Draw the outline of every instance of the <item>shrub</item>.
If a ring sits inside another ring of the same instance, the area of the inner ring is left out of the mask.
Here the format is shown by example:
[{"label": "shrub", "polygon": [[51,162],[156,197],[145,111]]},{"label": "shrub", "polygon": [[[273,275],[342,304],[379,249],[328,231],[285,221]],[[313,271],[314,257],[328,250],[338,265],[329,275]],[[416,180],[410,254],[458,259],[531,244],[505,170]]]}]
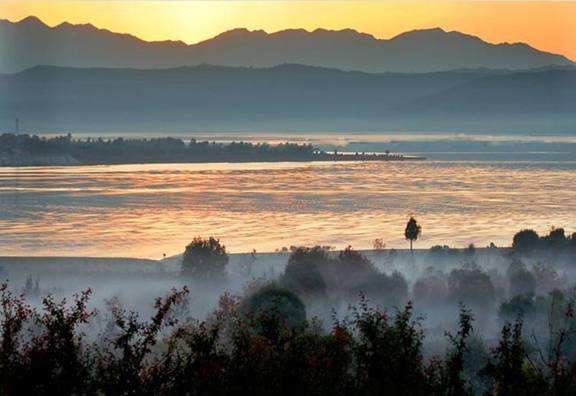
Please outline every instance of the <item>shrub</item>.
[{"label": "shrub", "polygon": [[499,319],[504,323],[513,322],[519,319],[525,320],[534,318],[535,316],[540,315],[544,316],[548,310],[549,303],[542,297],[537,297],[532,294],[519,294],[514,296],[510,299],[501,303],[498,312]]},{"label": "shrub", "polygon": [[[0,387],[3,394],[79,394],[90,388],[91,381],[90,370],[91,362],[83,347],[83,334],[77,330],[79,326],[88,322],[93,313],[89,313],[86,307],[91,291],[87,290],[74,298],[73,305],[69,307],[65,299],[57,302],[51,295],[42,300],[43,313],[39,314],[26,303],[22,297],[15,297],[9,292],[7,284],[0,286],[0,300],[2,311],[2,340],[0,352],[0,368],[2,372],[2,383]],[[24,338],[22,333],[27,325],[35,330]]]},{"label": "shrub", "polygon": [[[376,308],[370,308],[364,299],[351,318],[335,322],[333,329],[325,331],[304,319],[302,326],[284,326],[285,318],[280,315],[254,315],[254,324],[237,317],[238,324],[232,334],[225,334],[225,316],[243,309],[228,294],[223,297],[222,311],[206,322],[189,321],[179,324],[171,313],[187,294],[187,289],[175,290],[165,298],[156,299],[156,311],[148,321],[140,321],[136,314],[111,305],[117,330],[107,344],[89,344],[79,326],[89,325],[95,316],[85,308],[90,292],[79,294],[70,304],[47,297],[42,308],[32,309],[21,297],[12,295],[5,284],[0,289],[0,394],[155,395],[309,395],[467,395],[472,389],[478,394],[509,395],[572,395],[576,390],[573,368],[574,346],[569,338],[576,328],[572,303],[561,291],[551,294],[551,338],[547,352],[531,352],[523,339],[521,322],[504,326],[497,346],[486,359],[483,345],[472,338],[472,315],[462,309],[458,334],[448,335],[449,347],[445,356],[426,359],[423,353],[424,334],[419,318],[413,317],[411,304],[391,315]],[[292,293],[270,284],[239,304],[254,312],[269,312],[270,300],[291,306],[299,301]],[[272,334],[254,331],[253,324],[279,330]],[[482,366],[481,374],[491,387],[487,388],[473,374]]]},{"label": "shrub", "polygon": [[498,346],[493,349],[490,360],[486,366],[481,370],[481,374],[489,378],[492,384],[492,393],[498,395],[516,395],[520,394],[529,395],[539,395],[548,394],[548,387],[544,378],[539,371],[532,370],[534,367],[527,366],[527,353],[525,344],[522,337],[522,322],[518,321],[513,325],[507,324],[502,328],[501,335]]},{"label": "shrub", "polygon": [[410,302],[404,310],[397,313],[393,320],[386,313],[363,306],[357,314],[354,324],[358,332],[358,340],[354,350],[354,354],[357,365],[356,382],[359,386],[358,394],[365,394],[374,395],[379,394],[408,395],[427,394],[429,384],[427,380],[422,352],[422,342],[424,336],[418,319],[414,320],[412,314],[412,307]]},{"label": "shrub", "polygon": [[444,302],[448,294],[448,287],[444,275],[441,273],[431,273],[423,276],[416,281],[413,286],[413,295],[415,302],[422,303],[429,305],[436,305]]},{"label": "shrub", "polygon": [[538,262],[532,266],[532,272],[534,276],[537,281],[537,294],[546,294],[554,290],[563,287],[567,282],[566,280],[560,277],[556,269],[551,265]]},{"label": "shrub", "polygon": [[460,312],[459,321],[459,327],[456,335],[447,333],[449,343],[451,347],[446,358],[446,366],[447,394],[456,395],[461,395],[470,394],[467,384],[463,375],[465,366],[465,355],[468,348],[468,340],[473,330],[473,318],[470,312],[462,308]]},{"label": "shrub", "polygon": [[348,246],[348,247],[340,252],[336,261],[332,267],[334,272],[330,278],[336,281],[333,287],[340,289],[345,289],[350,290],[369,277],[375,276],[377,272],[372,262],[365,257],[365,256]]},{"label": "shrub", "polygon": [[153,348],[158,342],[163,330],[174,327],[178,320],[170,315],[173,308],[179,304],[188,293],[186,286],[180,290],[173,289],[171,293],[164,298],[157,298],[154,304],[156,311],[149,321],[140,321],[137,315],[133,312],[128,312],[117,305],[111,305],[113,318],[118,332],[109,339],[107,347],[98,351],[98,357],[96,365],[96,386],[105,394],[135,395],[144,394],[159,394],[163,383],[167,382],[169,377],[169,371],[165,370],[153,371],[148,370],[155,365],[149,360]]},{"label": "shrub", "polygon": [[354,288],[355,293],[364,295],[370,300],[380,305],[391,307],[402,305],[406,302],[408,295],[408,285],[403,275],[398,272],[395,272],[390,275],[383,273],[377,273],[371,276]]},{"label": "shrub", "polygon": [[574,232],[570,237],[568,243],[570,248],[576,250],[576,232]]},{"label": "shrub", "polygon": [[433,255],[443,255],[451,252],[451,248],[447,245],[433,245],[435,246],[431,246],[429,250],[429,253]]},{"label": "shrub", "polygon": [[229,258],[226,252],[225,246],[221,245],[219,240],[212,237],[205,239],[197,237],[186,247],[183,257],[182,264],[182,272],[184,276],[202,280],[217,280],[225,277],[225,271]]},{"label": "shrub", "polygon": [[270,284],[258,290],[244,299],[240,305],[239,310],[244,319],[256,323],[275,323],[283,327],[293,330],[303,327],[306,321],[306,309],[304,304],[296,294],[287,289],[281,288],[274,284]]},{"label": "shrub", "polygon": [[373,248],[376,252],[380,253],[381,251],[385,249],[386,245],[383,240],[384,239],[379,238],[375,238],[373,242]]},{"label": "shrub", "polygon": [[327,285],[324,276],[330,269],[333,265],[333,261],[329,256],[326,250],[319,246],[310,248],[306,247],[298,247],[293,250],[289,258],[283,277],[283,281],[286,286],[305,296],[320,296],[325,294],[327,290]]},{"label": "shrub", "polygon": [[469,256],[474,256],[476,253],[476,248],[474,244],[472,243],[471,242],[464,250],[464,254],[468,255]]},{"label": "shrub", "polygon": [[445,260],[453,258],[459,256],[459,250],[453,249],[446,245],[434,245],[429,249],[428,254],[428,259],[431,263],[438,264],[444,264]]},{"label": "shrub", "polygon": [[449,275],[448,281],[449,289],[449,298],[454,302],[461,303],[467,306],[477,308],[487,308],[493,304],[495,297],[495,289],[489,276],[476,267],[471,268],[455,269]]},{"label": "shrub", "polygon": [[536,287],[536,280],[533,274],[529,271],[526,268],[521,262],[512,262],[508,270],[508,277],[510,285],[509,293],[510,297],[518,294],[534,294]]}]

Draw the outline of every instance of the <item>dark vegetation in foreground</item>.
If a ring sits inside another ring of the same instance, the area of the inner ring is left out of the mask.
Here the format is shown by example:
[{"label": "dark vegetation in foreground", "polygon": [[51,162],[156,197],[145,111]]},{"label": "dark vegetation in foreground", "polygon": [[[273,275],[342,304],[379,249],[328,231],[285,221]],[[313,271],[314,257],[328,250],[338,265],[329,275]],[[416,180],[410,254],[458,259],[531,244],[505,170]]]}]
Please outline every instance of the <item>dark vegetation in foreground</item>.
[{"label": "dark vegetation in foreground", "polygon": [[128,139],[120,138],[107,139],[101,138],[73,139],[71,135],[48,138],[24,134],[1,134],[0,139],[0,165],[16,166],[21,165],[34,165],[35,162],[58,161],[62,164],[79,165],[146,163],[199,163],[222,162],[250,162],[356,160],[400,160],[408,158],[395,154],[384,154],[378,155],[358,153],[352,154],[327,153],[309,144],[286,143],[275,145],[241,142],[221,143],[191,140],[188,142],[175,138]]},{"label": "dark vegetation in foreground", "polygon": [[[215,311],[202,321],[189,316],[186,309],[191,288],[181,287],[155,302],[155,313],[146,321],[111,298],[100,311],[89,309],[90,289],[67,301],[48,296],[37,307],[26,300],[39,292],[39,285],[29,282],[20,296],[5,284],[0,287],[0,394],[69,395],[73,394],[140,395],[452,395],[480,394],[495,395],[570,395],[576,393],[576,327],[574,291],[561,283],[554,269],[540,265],[529,268],[525,263],[541,250],[553,255],[576,253],[576,238],[557,228],[542,237],[526,229],[515,235],[512,249],[505,251],[508,266],[504,280],[474,264],[475,247],[457,251],[441,246],[429,250],[430,257],[439,263],[450,255],[459,255],[463,263],[445,274],[431,268],[410,287],[401,273],[387,274],[378,270],[370,260],[351,248],[332,253],[321,247],[296,247],[292,251],[283,274],[278,280],[251,283],[239,297],[224,293]],[[182,264],[181,279],[216,285],[227,277],[228,255],[218,239],[195,238],[186,248]],[[425,344],[429,334],[417,309],[418,304],[430,307],[430,313],[438,304],[452,304],[461,308],[457,327],[444,333],[444,349],[431,351]],[[334,315],[331,323],[322,323],[307,312],[316,302],[352,301],[357,297],[345,316]],[[482,336],[488,310],[497,305],[499,295],[502,302],[497,309],[500,329],[493,341]]]}]

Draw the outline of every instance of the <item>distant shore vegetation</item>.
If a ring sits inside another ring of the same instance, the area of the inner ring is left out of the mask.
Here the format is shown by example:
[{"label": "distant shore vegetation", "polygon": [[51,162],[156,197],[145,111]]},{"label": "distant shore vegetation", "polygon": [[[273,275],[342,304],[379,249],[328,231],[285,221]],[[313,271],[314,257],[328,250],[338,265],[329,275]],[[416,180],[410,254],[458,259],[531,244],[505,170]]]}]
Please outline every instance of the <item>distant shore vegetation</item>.
[{"label": "distant shore vegetation", "polygon": [[399,154],[367,154],[363,153],[343,154],[336,151],[328,153],[310,144],[282,143],[273,145],[265,143],[235,142],[224,143],[197,140],[192,138],[188,141],[172,137],[148,138],[96,138],[74,139],[71,134],[62,136],[46,137],[24,134],[1,134],[0,139],[0,166],[55,165],[87,165],[110,164],[151,163],[199,163],[222,162],[257,162],[349,160],[401,160],[409,158]]}]

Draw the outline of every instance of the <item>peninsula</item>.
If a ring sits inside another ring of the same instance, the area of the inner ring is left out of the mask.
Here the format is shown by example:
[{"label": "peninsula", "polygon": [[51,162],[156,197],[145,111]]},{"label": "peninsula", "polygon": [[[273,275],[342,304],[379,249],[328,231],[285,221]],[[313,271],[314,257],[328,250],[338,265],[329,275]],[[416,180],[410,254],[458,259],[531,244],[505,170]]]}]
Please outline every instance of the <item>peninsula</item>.
[{"label": "peninsula", "polygon": [[23,134],[1,134],[0,139],[0,166],[51,166],[156,163],[195,163],[244,162],[319,161],[392,161],[421,160],[425,158],[394,153],[351,153],[327,152],[309,144],[284,143],[276,145],[241,142],[220,143],[191,139],[187,141],[169,137],[145,139],[99,138],[73,139],[71,134],[49,138]]}]

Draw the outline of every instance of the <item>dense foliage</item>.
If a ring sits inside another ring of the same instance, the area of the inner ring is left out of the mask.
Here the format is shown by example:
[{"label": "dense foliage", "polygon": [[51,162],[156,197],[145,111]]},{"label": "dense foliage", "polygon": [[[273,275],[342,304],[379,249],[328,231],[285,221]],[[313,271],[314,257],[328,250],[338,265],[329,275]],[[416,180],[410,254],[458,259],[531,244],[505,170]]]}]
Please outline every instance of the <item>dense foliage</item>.
[{"label": "dense foliage", "polygon": [[[426,357],[423,342],[425,335],[419,318],[414,316],[411,304],[393,314],[371,307],[367,301],[361,302],[346,319],[335,321],[330,329],[324,331],[304,319],[300,326],[291,326],[279,315],[245,315],[246,306],[262,306],[279,297],[289,304],[301,304],[294,295],[275,286],[268,286],[244,302],[223,297],[219,309],[206,321],[199,322],[189,318],[176,318],[171,314],[189,291],[184,288],[156,301],[156,312],[147,322],[114,304],[110,305],[111,324],[101,336],[88,340],[81,328],[101,319],[101,314],[87,309],[90,290],[82,293],[69,302],[45,298],[41,309],[34,308],[4,285],[0,287],[0,326],[2,333],[0,348],[0,390],[2,394],[70,395],[74,394],[145,395],[322,395],[326,394],[339,395],[461,395],[477,393],[480,387],[485,394],[501,395],[574,394],[576,386],[572,372],[575,363],[567,357],[573,352],[568,331],[559,330],[552,340],[550,355],[537,355],[523,336],[522,323],[503,325],[499,342],[493,350],[487,351],[473,340],[473,316],[462,309],[458,330],[453,334],[447,334],[448,348],[443,355]],[[536,355],[545,360],[536,361]]]},{"label": "dense foliage", "polygon": [[[156,299],[150,319],[144,320],[112,298],[99,310],[90,309],[91,289],[66,300],[45,294],[37,279],[24,278],[20,295],[6,284],[0,285],[0,395],[296,395],[567,395],[576,394],[576,296],[560,267],[539,261],[538,250],[434,248],[422,255],[432,267],[415,269],[414,253],[406,252],[405,275],[388,266],[399,258],[397,252],[376,252],[377,263],[350,247],[338,252],[319,246],[293,248],[283,272],[272,281],[256,279],[237,295],[221,294],[218,307],[200,320],[184,308],[191,293],[187,287],[175,289],[165,297]],[[225,277],[228,261],[226,250],[216,238],[196,238],[187,246],[182,264],[183,274],[175,278],[202,290],[193,299],[208,289],[227,290],[231,279]],[[572,264],[571,239],[555,229],[537,243],[548,244],[547,255]],[[496,254],[501,269],[479,264],[483,257],[479,250]],[[326,319],[313,316],[316,307],[342,308],[346,308]],[[455,326],[444,325],[449,319],[448,311],[461,313]],[[410,270],[418,275],[405,278]]]},{"label": "dense foliage", "polygon": [[512,246],[515,251],[524,254],[528,254],[540,251],[548,250],[549,252],[558,253],[564,251],[576,251],[576,233],[567,236],[563,228],[558,228],[552,227],[548,235],[543,236],[539,236],[536,231],[529,229],[525,229],[520,231],[514,235]]},{"label": "dense foliage", "polygon": [[83,164],[114,163],[192,162],[247,161],[307,160],[318,158],[320,154],[316,148],[308,144],[281,143],[277,145],[243,142],[220,143],[204,141],[191,140],[187,142],[181,139],[168,137],[158,138],[99,138],[73,139],[71,135],[52,137],[41,137],[34,135],[1,134],[0,139],[0,154],[12,155],[51,156],[68,156]]},{"label": "dense foliage", "polygon": [[186,248],[182,260],[182,272],[184,276],[204,280],[217,280],[225,277],[225,270],[229,260],[225,246],[221,245],[219,240],[212,237],[205,239],[197,236]]}]

